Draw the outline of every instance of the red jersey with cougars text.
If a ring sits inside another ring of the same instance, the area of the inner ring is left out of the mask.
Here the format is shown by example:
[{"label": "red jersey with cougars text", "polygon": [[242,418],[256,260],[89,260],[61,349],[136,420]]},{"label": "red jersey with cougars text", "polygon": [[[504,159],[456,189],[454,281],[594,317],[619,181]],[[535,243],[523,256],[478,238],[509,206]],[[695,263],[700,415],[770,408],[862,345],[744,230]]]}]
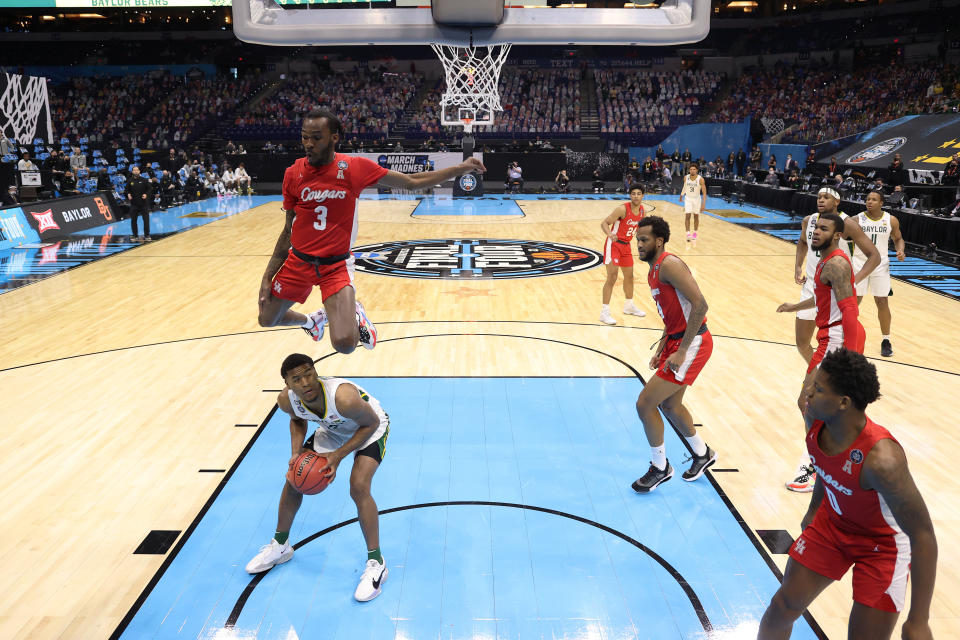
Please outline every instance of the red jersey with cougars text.
[{"label": "red jersey with cougars text", "polygon": [[[664,251],[648,273],[648,283],[659,313],[664,322],[667,335],[685,332],[692,305],[684,295],[669,284],[661,281],[659,277],[662,263],[669,256],[674,255]],[[702,322],[706,324],[706,317]]]},{"label": "red jersey with cougars text", "polygon": [[[814,293],[816,305],[816,327],[824,328],[841,323],[842,314],[838,306],[838,301],[831,286],[821,281],[821,273],[825,264],[835,256],[842,256],[850,266],[850,259],[844,251],[838,248],[819,262],[816,267],[814,283]],[[851,291],[854,291],[854,280],[852,264],[850,270],[850,279]]]},{"label": "red jersey with cougars text", "polygon": [[357,232],[357,199],[363,189],[379,181],[389,171],[368,159],[335,153],[333,162],[321,167],[315,167],[309,164],[306,157],[299,158],[285,172],[282,189],[284,209],[296,212],[291,231],[291,246],[301,252],[315,256],[333,256],[349,253]]},{"label": "red jersey with cougars text", "polygon": [[644,209],[642,204],[636,212],[632,211],[632,203],[627,201],[624,205],[626,213],[623,218],[615,221],[612,229],[617,235],[617,240],[628,245],[635,235],[637,226],[644,216]]},{"label": "red jersey with cougars text", "polygon": [[837,528],[850,534],[874,536],[903,533],[888,506],[880,494],[873,490],[866,490],[861,487],[860,478],[864,461],[876,443],[884,439],[896,440],[886,429],[867,418],[865,427],[850,446],[845,451],[833,456],[828,456],[819,448],[819,437],[826,424],[822,421],[815,421],[807,434],[806,445],[819,480],[823,483],[825,496],[819,508]]}]

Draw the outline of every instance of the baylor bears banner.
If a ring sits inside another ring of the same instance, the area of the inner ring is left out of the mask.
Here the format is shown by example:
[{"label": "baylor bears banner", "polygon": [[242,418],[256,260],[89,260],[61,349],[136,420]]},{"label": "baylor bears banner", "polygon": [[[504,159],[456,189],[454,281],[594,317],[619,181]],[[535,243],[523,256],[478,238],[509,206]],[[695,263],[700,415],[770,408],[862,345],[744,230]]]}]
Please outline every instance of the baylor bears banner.
[{"label": "baylor bears banner", "polygon": [[909,116],[888,122],[868,131],[855,142],[834,154],[839,164],[852,167],[887,168],[896,153],[900,153],[905,168],[913,174],[917,172],[941,172],[952,156],[960,152],[960,115],[954,114]]}]

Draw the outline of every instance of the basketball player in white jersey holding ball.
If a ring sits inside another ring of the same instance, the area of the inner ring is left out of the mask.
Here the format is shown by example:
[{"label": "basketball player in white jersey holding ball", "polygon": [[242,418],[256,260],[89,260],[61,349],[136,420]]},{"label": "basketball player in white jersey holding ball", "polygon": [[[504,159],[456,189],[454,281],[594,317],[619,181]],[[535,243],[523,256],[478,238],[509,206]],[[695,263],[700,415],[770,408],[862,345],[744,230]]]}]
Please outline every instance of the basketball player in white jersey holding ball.
[{"label": "basketball player in white jersey holding ball", "polygon": [[[844,221],[842,239],[838,246],[851,258],[850,241],[859,249],[865,259],[861,265],[854,267],[855,285],[866,279],[880,263],[880,256],[877,248],[854,221],[838,210],[841,199],[837,190],[824,186],[817,194],[817,213],[804,218],[796,249],[795,282],[803,286],[801,300],[814,297],[814,285],[816,268],[821,258],[820,252],[813,248],[813,236],[819,215],[829,213],[839,215]],[[796,311],[795,329],[796,345],[805,362],[809,363],[814,354],[814,349],[810,343],[816,329],[816,307]],[[808,492],[813,490],[815,476],[808,454],[804,449],[794,479],[784,484],[790,491]]]},{"label": "basketball player in white jersey holding ball", "polygon": [[[888,242],[892,238],[896,252],[897,259],[902,262],[905,258],[905,246],[897,218],[882,210],[883,194],[878,191],[869,191],[865,202],[866,210],[855,217],[861,229],[869,240],[875,245],[880,256],[880,265],[856,286],[858,305],[865,294],[873,295],[876,304],[882,336],[881,353],[882,357],[891,357],[893,352],[890,340],[891,326],[891,315],[888,298],[891,288],[890,266],[888,252]],[[851,260],[855,270],[861,270],[866,263],[867,257],[856,247]]]},{"label": "basketball player in white jersey holding ball", "polygon": [[[704,211],[707,194],[705,180],[699,175],[698,164],[694,162],[690,164],[687,175],[684,180],[681,195],[684,202],[686,237],[688,242],[697,240],[699,225],[699,215]],[[694,215],[694,229],[691,235],[691,215]]]},{"label": "basketball player in white jersey holding ball", "polygon": [[[380,550],[378,508],[370,492],[372,479],[384,457],[389,430],[389,418],[377,400],[359,386],[345,379],[319,376],[312,358],[303,354],[291,354],[282,362],[281,373],[286,385],[278,397],[278,407],[290,417],[291,464],[303,452],[312,450],[322,454],[327,460],[326,469],[332,483],[340,463],[352,453],[353,459],[349,482],[350,495],[356,504],[359,524],[368,550],[366,566],[354,595],[355,599],[362,602],[371,600],[381,593],[381,586],[388,572]],[[289,540],[289,532],[304,497],[286,481],[283,488],[278,509],[278,522],[275,535],[246,566],[246,572],[253,574],[261,573],[292,558],[294,549]],[[308,423],[315,423],[315,431],[307,438]]]}]

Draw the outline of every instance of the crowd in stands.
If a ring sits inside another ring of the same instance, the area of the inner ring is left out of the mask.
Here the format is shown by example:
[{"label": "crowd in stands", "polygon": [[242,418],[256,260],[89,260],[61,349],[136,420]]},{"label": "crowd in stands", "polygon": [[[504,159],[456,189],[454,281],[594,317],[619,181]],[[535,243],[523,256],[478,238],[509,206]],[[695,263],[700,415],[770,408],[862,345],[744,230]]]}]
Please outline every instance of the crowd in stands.
[{"label": "crowd in stands", "polygon": [[[245,170],[242,147],[234,147],[230,161],[221,154],[219,160],[196,146],[190,149],[170,147],[166,155],[144,151],[138,148],[126,149],[114,143],[103,149],[93,147],[94,143],[88,138],[62,138],[52,146],[37,138],[32,145],[22,145],[0,133],[0,162],[9,163],[18,171],[40,171],[42,185],[36,189],[36,199],[45,199],[93,193],[97,191],[110,191],[121,206],[127,201],[129,182],[140,175],[148,184],[149,208],[156,209],[208,197],[225,197],[252,193],[254,177]],[[3,197],[3,206],[21,202],[17,185],[4,185],[0,193]]]},{"label": "crowd in stands", "polygon": [[[245,141],[250,151],[281,152],[299,150],[299,127],[303,112],[326,103],[340,115],[346,130],[340,149],[346,152],[423,150],[440,151],[459,147],[454,140],[458,130],[441,127],[439,104],[443,83],[424,93],[424,77],[416,73],[368,69],[354,73],[297,75],[269,87],[260,74],[190,79],[164,71],[118,77],[83,77],[50,87],[50,113],[59,146],[43,146],[2,153],[5,162],[29,161],[54,179],[57,193],[87,192],[108,187],[122,193],[123,179],[137,163],[149,178],[159,181],[165,168],[182,193],[228,195],[233,188],[222,178],[223,155],[218,162],[198,154],[197,141],[218,126],[213,145],[222,147],[222,140],[235,139],[217,153],[243,154]],[[786,131],[778,141],[812,144],[860,132],[904,115],[955,110],[960,102],[960,66],[934,59],[924,63],[863,67],[845,70],[818,62],[751,69],[735,80],[729,95],[718,103],[713,102],[724,81],[722,74],[698,70],[664,71],[595,68],[545,69],[506,66],[499,87],[503,111],[496,115],[496,124],[480,134],[513,140],[510,151],[541,151],[557,149],[565,138],[581,137],[583,108],[593,96],[581,97],[581,90],[594,80],[600,136],[619,143],[654,147],[679,125],[697,122],[706,106],[714,107],[712,122],[737,122],[748,116],[784,120]],[[712,175],[744,174],[741,165],[728,158],[704,159],[703,172]],[[679,163],[654,158],[653,175],[666,168],[673,172]],[[780,183],[796,180],[789,170],[777,176]],[[184,148],[196,150],[182,159],[175,150]],[[179,160],[166,162],[168,150]]]},{"label": "crowd in stands", "polygon": [[498,115],[491,131],[504,133],[523,132],[534,134],[575,134],[581,131],[581,72],[577,69],[554,70],[507,67],[502,73],[499,86],[500,100],[504,110]]},{"label": "crowd in stands", "polygon": [[749,116],[756,118],[783,119],[789,130],[780,142],[816,143],[865,131],[881,123],[911,114],[936,113],[946,110],[950,102],[960,99],[960,70],[956,65],[923,63],[914,65],[895,65],[849,71],[813,65],[778,65],[769,69],[756,69],[741,76],[729,96],[723,100],[711,118],[712,122],[737,122]]},{"label": "crowd in stands", "polygon": [[718,72],[695,71],[667,72],[614,70],[595,70],[596,87],[601,134],[630,134],[643,133],[652,134],[696,121],[704,105],[712,99],[720,87],[722,76]]},{"label": "crowd in stands", "polygon": [[329,106],[337,112],[347,132],[364,137],[387,136],[400,118],[407,103],[415,94],[423,80],[422,76],[409,73],[362,73],[332,74],[321,77],[306,75],[289,79],[277,92],[261,102],[253,109],[237,114],[226,133],[229,137],[245,139],[263,137],[264,131],[271,137],[298,138],[302,114],[318,106]]},{"label": "crowd in stands", "polygon": [[[495,114],[493,126],[479,130],[482,135],[512,134],[569,136],[578,135],[581,129],[581,73],[579,69],[534,69],[506,65],[501,74],[498,90],[503,111]],[[415,135],[442,135],[451,133],[454,129],[442,127],[440,101],[445,85],[441,82],[427,93],[422,100],[416,113],[411,115],[411,132]]]},{"label": "crowd in stands", "polygon": [[213,79],[194,80],[186,83],[152,111],[143,126],[130,141],[134,145],[141,145],[149,149],[159,148],[166,149],[172,144],[191,142],[225,118],[230,116],[242,105],[251,99],[255,89],[253,81],[248,79],[237,79],[227,76]]},{"label": "crowd in stands", "polygon": [[228,77],[188,80],[165,73],[117,77],[75,78],[50,90],[51,119],[60,135],[86,138],[94,144],[116,142],[118,146],[136,147],[147,149],[164,149],[194,140],[249,99],[254,88],[253,81]]},{"label": "crowd in stands", "polygon": [[130,135],[135,123],[145,115],[161,100],[173,93],[181,83],[168,73],[155,76],[130,75],[121,77],[75,78],[63,84],[54,86],[49,92],[51,120],[62,135],[86,137],[96,143],[116,140],[122,142]]}]

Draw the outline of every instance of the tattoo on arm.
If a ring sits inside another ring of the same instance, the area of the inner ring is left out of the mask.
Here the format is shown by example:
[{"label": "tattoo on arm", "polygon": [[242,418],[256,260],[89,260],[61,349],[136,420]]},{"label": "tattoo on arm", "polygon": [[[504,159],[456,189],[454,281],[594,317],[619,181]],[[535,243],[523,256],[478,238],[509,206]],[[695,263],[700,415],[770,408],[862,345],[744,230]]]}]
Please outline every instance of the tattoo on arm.
[{"label": "tattoo on arm", "polygon": [[851,276],[851,272],[850,267],[844,259],[840,257],[835,257],[827,262],[824,266],[821,272],[821,278],[829,282],[832,289],[837,300],[842,300],[854,295],[853,289],[850,282]]},{"label": "tattoo on arm", "polygon": [[660,279],[672,286],[691,302],[692,307],[687,320],[687,327],[678,349],[685,350],[689,347],[703,323],[708,309],[708,305],[693,276],[685,264],[678,257],[672,256],[662,262]]},{"label": "tattoo on arm", "polygon": [[901,528],[910,536],[922,529],[933,530],[933,524],[924,501],[908,469],[905,455],[901,447],[891,440],[883,440],[869,453],[861,484],[868,484],[864,488],[875,490],[882,496]]}]

